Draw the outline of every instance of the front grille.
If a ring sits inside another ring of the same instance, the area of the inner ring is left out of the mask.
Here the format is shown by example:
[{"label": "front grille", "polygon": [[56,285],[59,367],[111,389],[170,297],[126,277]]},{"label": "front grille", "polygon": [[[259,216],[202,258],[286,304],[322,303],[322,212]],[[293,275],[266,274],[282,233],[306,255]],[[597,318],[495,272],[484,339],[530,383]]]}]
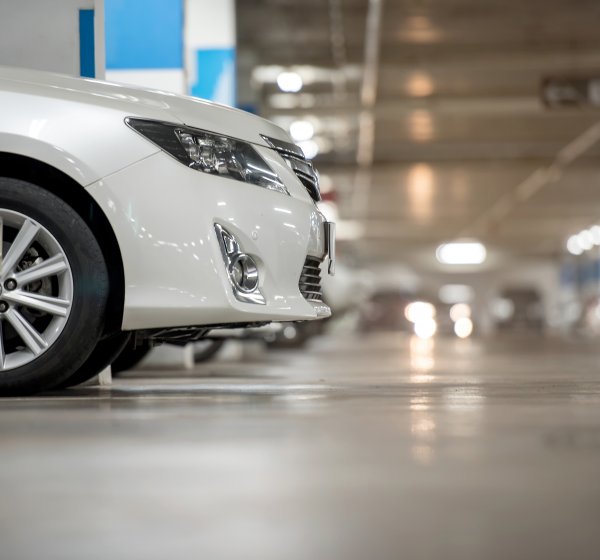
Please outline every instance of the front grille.
[{"label": "front grille", "polygon": [[318,258],[307,256],[299,281],[299,287],[300,291],[306,300],[322,302],[321,279],[321,262]]},{"label": "front grille", "polygon": [[311,197],[316,201],[321,200],[319,185],[318,176],[311,162],[307,161],[300,147],[295,144],[272,138],[263,136],[266,142],[279,153],[306,188]]}]

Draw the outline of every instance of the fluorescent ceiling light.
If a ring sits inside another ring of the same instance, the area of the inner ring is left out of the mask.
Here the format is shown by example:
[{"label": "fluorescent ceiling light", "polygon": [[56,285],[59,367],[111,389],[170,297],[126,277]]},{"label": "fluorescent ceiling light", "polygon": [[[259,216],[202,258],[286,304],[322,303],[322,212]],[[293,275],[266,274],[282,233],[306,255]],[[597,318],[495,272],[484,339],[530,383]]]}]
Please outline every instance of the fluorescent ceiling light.
[{"label": "fluorescent ceiling light", "polygon": [[594,239],[592,233],[588,230],[582,230],[577,236],[580,247],[584,250],[589,250],[593,247],[594,243]]},{"label": "fluorescent ceiling light", "polygon": [[307,141],[311,139],[314,135],[314,127],[310,121],[304,120],[299,120],[291,123],[289,129],[292,137],[296,142],[303,141]]},{"label": "fluorescent ceiling light", "polygon": [[423,97],[431,95],[434,89],[432,79],[428,74],[418,71],[411,74],[406,84],[407,93],[411,96],[418,97]]},{"label": "fluorescent ceiling light", "polygon": [[319,152],[319,147],[317,143],[313,140],[305,140],[307,141],[298,142],[298,145],[302,150],[306,158],[310,160],[314,158]]},{"label": "fluorescent ceiling light", "polygon": [[567,242],[567,251],[573,255],[580,255],[583,253],[583,249],[579,243],[579,239],[577,235],[572,235]]},{"label": "fluorescent ceiling light", "polygon": [[595,246],[600,246],[600,225],[595,225],[587,229],[583,230],[577,234],[570,236],[567,242],[566,247],[569,253],[573,255],[581,255],[583,252],[591,250]]},{"label": "fluorescent ceiling light", "polygon": [[469,241],[470,242],[455,242],[443,244],[438,247],[436,253],[437,260],[442,264],[457,265],[476,265],[481,264],[486,260],[487,252],[485,247],[482,243]]},{"label": "fluorescent ceiling light", "polygon": [[281,72],[277,78],[277,83],[280,89],[285,92],[297,92],[301,90],[303,86],[303,81],[301,77],[298,73],[294,72]]}]

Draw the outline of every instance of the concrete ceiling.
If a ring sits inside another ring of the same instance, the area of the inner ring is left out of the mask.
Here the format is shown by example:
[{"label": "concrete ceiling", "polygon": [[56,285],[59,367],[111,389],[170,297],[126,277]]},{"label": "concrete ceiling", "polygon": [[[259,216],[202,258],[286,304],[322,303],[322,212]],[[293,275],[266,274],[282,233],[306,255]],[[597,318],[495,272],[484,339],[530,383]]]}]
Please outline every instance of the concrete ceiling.
[{"label": "concrete ceiling", "polygon": [[[507,256],[555,256],[564,251],[565,237],[600,219],[600,130],[594,127],[600,120],[600,111],[573,109],[547,109],[540,100],[540,87],[543,77],[568,74],[600,76],[600,3],[595,0],[421,0],[406,1],[378,0],[239,0],[237,13],[241,90],[252,84],[252,95],[262,114],[285,125],[295,119],[312,119],[324,149],[314,162],[338,189],[341,217],[361,223],[363,236],[351,244],[356,255],[372,261],[418,261],[418,255],[432,251],[437,244],[461,236],[477,236],[499,254]],[[367,16],[374,4],[381,4],[381,24],[375,32],[380,51],[376,68],[376,100],[370,112],[373,126],[372,165],[356,166],[363,83]],[[250,79],[253,67],[307,67],[309,79],[299,94],[282,94],[271,80]]]}]

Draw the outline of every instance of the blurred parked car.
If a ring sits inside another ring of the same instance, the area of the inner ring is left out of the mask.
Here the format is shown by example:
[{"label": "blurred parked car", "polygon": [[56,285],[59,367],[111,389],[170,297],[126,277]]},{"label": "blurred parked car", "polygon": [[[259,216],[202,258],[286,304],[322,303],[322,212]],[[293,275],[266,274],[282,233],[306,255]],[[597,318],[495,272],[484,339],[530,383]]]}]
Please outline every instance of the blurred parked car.
[{"label": "blurred parked car", "polygon": [[360,326],[360,330],[365,332],[376,331],[398,330],[408,332],[412,330],[412,323],[406,318],[405,311],[407,305],[411,303],[416,298],[411,294],[405,293],[395,289],[383,289],[374,293],[365,305],[361,317]]},{"label": "blurred parked car", "polygon": [[526,287],[505,288],[500,294],[500,298],[493,303],[493,310],[496,320],[496,326],[499,331],[505,331],[526,330],[532,332],[542,332],[544,326],[545,320],[543,312],[543,303],[541,295],[537,289]]}]

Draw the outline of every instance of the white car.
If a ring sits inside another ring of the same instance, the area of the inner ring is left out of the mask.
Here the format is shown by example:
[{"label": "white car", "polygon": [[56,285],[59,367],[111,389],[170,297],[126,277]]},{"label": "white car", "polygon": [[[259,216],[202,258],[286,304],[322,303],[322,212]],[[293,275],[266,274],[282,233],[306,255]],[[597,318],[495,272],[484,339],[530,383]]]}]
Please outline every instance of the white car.
[{"label": "white car", "polygon": [[315,205],[320,197],[316,172],[284,130],[256,116],[200,100],[157,91],[16,68],[0,68],[0,395],[23,394],[79,383],[95,375],[116,357],[133,332],[141,339],[182,342],[196,340],[215,328],[323,318],[331,313],[321,299],[320,282],[321,265],[329,255],[328,268],[333,269],[334,226],[324,218]]}]

